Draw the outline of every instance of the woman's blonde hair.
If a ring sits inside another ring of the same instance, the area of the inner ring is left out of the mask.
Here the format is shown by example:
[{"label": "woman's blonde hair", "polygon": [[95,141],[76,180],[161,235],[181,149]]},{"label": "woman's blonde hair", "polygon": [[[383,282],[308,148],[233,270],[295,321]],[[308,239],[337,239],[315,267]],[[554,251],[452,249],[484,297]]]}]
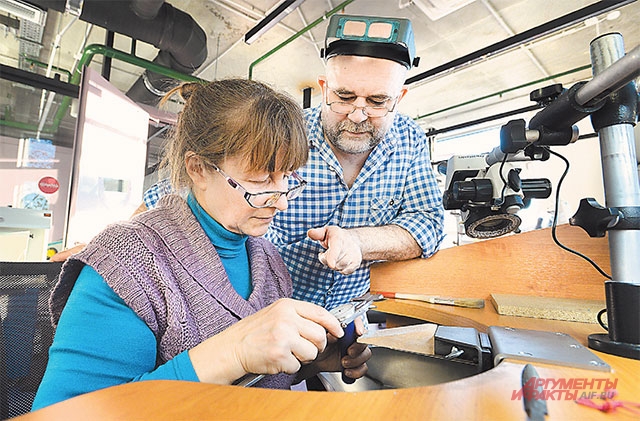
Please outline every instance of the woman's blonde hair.
[{"label": "woman's blonde hair", "polygon": [[275,90],[263,83],[245,79],[224,79],[206,83],[187,83],[175,88],[166,95],[164,101],[177,92],[186,101],[173,130],[163,164],[170,170],[172,184],[177,188],[192,185],[185,167],[185,157],[188,152],[192,152],[210,162],[217,165],[227,157],[241,157],[249,171],[293,171],[307,162],[308,146],[302,109],[289,95]]}]

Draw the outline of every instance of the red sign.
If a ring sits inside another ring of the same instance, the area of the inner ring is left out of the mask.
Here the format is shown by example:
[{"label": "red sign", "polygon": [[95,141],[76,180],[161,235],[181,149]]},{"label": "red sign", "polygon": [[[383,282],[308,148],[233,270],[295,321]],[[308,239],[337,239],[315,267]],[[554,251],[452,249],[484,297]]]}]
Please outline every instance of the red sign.
[{"label": "red sign", "polygon": [[40,189],[43,193],[50,194],[54,193],[58,190],[60,186],[58,181],[53,177],[47,176],[48,177],[43,177],[38,183],[38,185]]}]

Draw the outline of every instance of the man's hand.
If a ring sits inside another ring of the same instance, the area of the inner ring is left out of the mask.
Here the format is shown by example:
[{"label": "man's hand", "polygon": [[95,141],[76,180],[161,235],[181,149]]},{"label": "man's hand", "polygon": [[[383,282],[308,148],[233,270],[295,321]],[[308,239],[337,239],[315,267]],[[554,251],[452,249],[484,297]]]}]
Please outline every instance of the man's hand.
[{"label": "man's hand", "polygon": [[359,238],[354,232],[335,226],[327,226],[323,227],[310,229],[307,234],[310,239],[318,241],[327,251],[319,253],[318,257],[321,263],[330,268],[346,275],[350,274],[360,267],[363,259],[363,255]]},{"label": "man's hand", "polygon": [[395,261],[411,259],[421,256],[423,251],[419,244],[407,230],[397,225],[387,225],[371,227],[360,227],[346,229],[331,225],[308,230],[307,235],[311,239],[319,242],[326,250],[318,255],[321,263],[330,268],[346,275],[352,273],[361,266],[362,261],[380,260]]}]

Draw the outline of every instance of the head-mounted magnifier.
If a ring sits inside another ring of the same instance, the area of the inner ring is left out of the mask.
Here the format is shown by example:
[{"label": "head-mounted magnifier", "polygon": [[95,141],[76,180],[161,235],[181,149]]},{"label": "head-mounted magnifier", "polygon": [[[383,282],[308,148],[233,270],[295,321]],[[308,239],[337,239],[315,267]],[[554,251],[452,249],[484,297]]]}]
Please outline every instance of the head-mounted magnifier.
[{"label": "head-mounted magnifier", "polygon": [[398,18],[345,15],[332,15],[326,32],[324,47],[320,54],[325,60],[337,55],[349,55],[364,56],[392,60],[402,64],[408,69],[419,64],[419,57],[415,57],[415,48],[414,37],[411,23],[408,19]]}]

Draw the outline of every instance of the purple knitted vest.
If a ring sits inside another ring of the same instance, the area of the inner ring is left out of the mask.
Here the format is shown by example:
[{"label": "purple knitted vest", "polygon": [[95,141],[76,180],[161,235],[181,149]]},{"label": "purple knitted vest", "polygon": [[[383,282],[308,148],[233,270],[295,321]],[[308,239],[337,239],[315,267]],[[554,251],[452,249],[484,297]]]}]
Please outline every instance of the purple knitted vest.
[{"label": "purple knitted vest", "polygon": [[[82,252],[75,255],[64,264],[59,281],[52,294],[50,302],[53,325],[57,326],[60,315],[80,271],[85,264],[96,270],[108,284],[139,316],[153,332],[157,340],[157,365],[162,364],[179,354],[283,297],[290,297],[292,292],[291,279],[281,258],[274,246],[263,238],[250,237],[247,241],[253,290],[247,301],[238,295],[229,280],[215,248],[198,222],[184,199],[176,195],[162,197],[158,207],[137,216],[130,221],[110,225],[93,239]],[[280,374],[265,377],[257,386],[275,388],[288,388],[294,376]]]}]

